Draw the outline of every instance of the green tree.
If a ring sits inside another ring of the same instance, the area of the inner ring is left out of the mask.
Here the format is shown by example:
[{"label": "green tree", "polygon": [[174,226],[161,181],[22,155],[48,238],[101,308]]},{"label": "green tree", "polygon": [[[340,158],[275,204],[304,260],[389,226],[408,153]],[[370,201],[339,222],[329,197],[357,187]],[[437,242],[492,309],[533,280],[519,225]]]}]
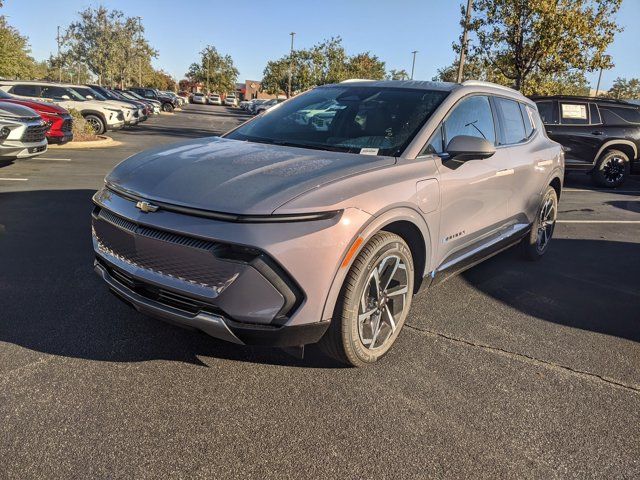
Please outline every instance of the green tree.
[{"label": "green tree", "polygon": [[235,66],[230,55],[223,55],[219,53],[215,47],[209,45],[200,52],[201,59],[199,63],[192,63],[188,71],[185,75],[190,81],[203,83],[207,92],[226,93],[235,92],[235,85],[239,72]]},{"label": "green tree", "polygon": [[386,76],[387,81],[388,80],[408,80],[409,76],[408,72],[404,69],[398,70],[393,69],[389,71],[389,72]]},{"label": "green tree", "polygon": [[347,73],[350,78],[354,78],[380,80],[385,78],[385,62],[381,61],[378,57],[367,52],[349,57],[347,61]]},{"label": "green tree", "polygon": [[23,36],[14,28],[8,24],[4,16],[0,16],[0,77],[11,78],[29,78],[33,75],[36,66],[34,60],[30,55],[30,50],[27,37]]},{"label": "green tree", "polygon": [[144,29],[139,18],[127,18],[121,11],[115,10],[110,11],[102,6],[95,9],[90,7],[78,13],[81,19],[70,24],[63,38],[64,49],[59,57],[54,57],[54,63],[64,66],[78,64],[86,65],[91,72],[97,76],[99,83],[116,83],[122,86],[139,83],[140,70],[145,70],[148,82],[154,77],[150,59],[157,57],[157,51],[152,48],[144,37]]},{"label": "green tree", "polygon": [[617,99],[640,99],[640,79],[634,78],[629,80],[619,77],[614,82],[612,88],[608,91],[608,95]]},{"label": "green tree", "polygon": [[[541,79],[574,71],[589,72],[602,68],[608,69],[613,66],[611,58],[603,53],[613,40],[615,34],[621,30],[612,16],[620,9],[621,0],[475,0],[469,30],[475,37],[476,43],[470,47],[470,53],[482,65],[488,65],[510,81],[514,88],[527,92],[527,81],[536,76]],[[462,24],[465,17],[465,7],[462,6]]]}]

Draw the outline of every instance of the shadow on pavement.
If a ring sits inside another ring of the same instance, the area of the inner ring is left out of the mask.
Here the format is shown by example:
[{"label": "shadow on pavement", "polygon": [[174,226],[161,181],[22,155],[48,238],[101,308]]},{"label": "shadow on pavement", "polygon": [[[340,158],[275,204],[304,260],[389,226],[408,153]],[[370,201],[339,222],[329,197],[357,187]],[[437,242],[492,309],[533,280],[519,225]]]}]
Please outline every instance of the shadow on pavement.
[{"label": "shadow on pavement", "polygon": [[[274,349],[236,346],[212,339],[201,333],[183,330],[143,316],[124,305],[111,295],[92,271],[93,254],[90,235],[91,190],[64,190],[0,193],[0,340],[53,355],[120,362],[130,362],[163,359],[199,364],[198,355],[242,361],[294,366],[324,368],[338,366],[312,350],[303,361]],[[526,313],[551,322],[640,341],[639,315],[640,307],[640,244],[582,240],[554,240],[547,257],[536,264],[521,262],[512,249],[466,272],[464,276],[474,287]],[[438,288],[450,288],[447,283]]]},{"label": "shadow on pavement", "polygon": [[[640,213],[640,201],[609,201],[604,203],[608,205],[631,212]],[[640,195],[640,192],[637,193]]]}]

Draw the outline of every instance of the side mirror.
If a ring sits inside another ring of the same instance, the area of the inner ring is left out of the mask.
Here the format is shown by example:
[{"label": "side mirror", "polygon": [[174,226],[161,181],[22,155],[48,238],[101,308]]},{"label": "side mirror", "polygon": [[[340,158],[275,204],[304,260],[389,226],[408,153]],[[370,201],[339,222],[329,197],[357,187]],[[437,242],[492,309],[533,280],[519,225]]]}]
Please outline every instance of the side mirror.
[{"label": "side mirror", "polygon": [[64,100],[70,100],[70,97],[67,95],[65,94],[60,97],[60,98]]},{"label": "side mirror", "polygon": [[94,99],[93,95],[86,95],[86,97],[87,99],[92,100]]},{"label": "side mirror", "polygon": [[451,139],[445,151],[449,154],[451,159],[461,161],[475,160],[488,158],[495,154],[496,151],[494,146],[486,140],[482,138],[464,135],[459,135]]}]

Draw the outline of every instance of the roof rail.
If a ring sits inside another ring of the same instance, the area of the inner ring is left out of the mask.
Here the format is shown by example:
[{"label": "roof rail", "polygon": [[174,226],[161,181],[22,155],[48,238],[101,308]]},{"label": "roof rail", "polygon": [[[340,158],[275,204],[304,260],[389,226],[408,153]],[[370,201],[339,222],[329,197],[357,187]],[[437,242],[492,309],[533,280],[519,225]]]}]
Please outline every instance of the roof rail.
[{"label": "roof rail", "polygon": [[352,79],[347,79],[340,82],[341,83],[362,82],[372,82],[376,80],[368,79],[360,79],[354,78]]},{"label": "roof rail", "polygon": [[464,86],[483,86],[501,89],[517,93],[521,95],[523,94],[515,89],[498,84],[490,82],[477,80],[467,80],[461,83]]}]

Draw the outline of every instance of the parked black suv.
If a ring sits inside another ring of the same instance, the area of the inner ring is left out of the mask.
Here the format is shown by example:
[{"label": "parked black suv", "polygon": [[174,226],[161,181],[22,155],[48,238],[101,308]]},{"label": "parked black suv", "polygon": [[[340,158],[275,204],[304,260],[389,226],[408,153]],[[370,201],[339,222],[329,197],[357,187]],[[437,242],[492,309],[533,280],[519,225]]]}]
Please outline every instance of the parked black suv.
[{"label": "parked black suv", "polygon": [[162,94],[158,90],[150,88],[132,87],[128,90],[130,90],[145,98],[160,101],[162,105],[162,111],[168,112],[172,112],[177,106],[177,100],[167,95]]},{"label": "parked black suv", "polygon": [[574,96],[531,97],[536,103],[549,137],[562,145],[565,151],[565,171],[579,170],[589,173],[597,185],[607,187],[616,187],[623,184],[629,174],[634,162],[636,167],[640,167],[638,157],[640,150],[640,107],[628,102],[612,99]]}]

